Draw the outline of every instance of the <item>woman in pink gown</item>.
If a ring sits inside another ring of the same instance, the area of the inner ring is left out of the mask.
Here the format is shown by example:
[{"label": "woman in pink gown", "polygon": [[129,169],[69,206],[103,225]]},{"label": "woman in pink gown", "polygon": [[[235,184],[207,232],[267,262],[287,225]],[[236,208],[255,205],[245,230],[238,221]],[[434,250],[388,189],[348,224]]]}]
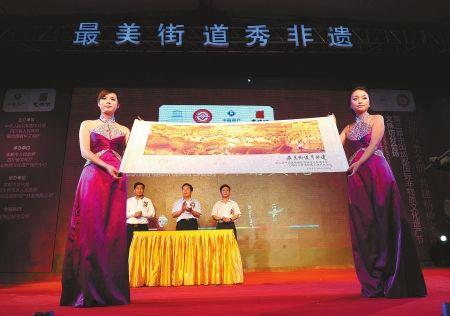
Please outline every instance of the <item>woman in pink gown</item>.
[{"label": "woman in pink gown", "polygon": [[130,298],[128,275],[128,264],[126,238],[126,177],[120,177],[118,170],[129,134],[129,129],[115,122],[114,115],[119,106],[117,95],[113,90],[102,90],[98,97],[98,104],[101,114],[99,119],[83,121],[81,125],[79,134],[81,154],[87,161],[81,174],[75,196],[65,253],[62,277],[62,290],[60,304],[78,307],[84,307],[129,304]]},{"label": "woman in pink gown", "polygon": [[346,145],[350,155],[349,162],[348,193],[349,197],[350,227],[353,253],[356,273],[362,288],[362,295],[366,297],[381,297],[398,298],[403,297],[426,296],[427,292],[405,211],[394,175],[383,154],[381,143],[384,133],[384,121],[382,115],[369,115],[368,110],[371,105],[367,88],[359,87],[353,90],[350,96],[350,107],[354,114],[356,119],[354,123],[347,125],[341,134],[342,143]]}]

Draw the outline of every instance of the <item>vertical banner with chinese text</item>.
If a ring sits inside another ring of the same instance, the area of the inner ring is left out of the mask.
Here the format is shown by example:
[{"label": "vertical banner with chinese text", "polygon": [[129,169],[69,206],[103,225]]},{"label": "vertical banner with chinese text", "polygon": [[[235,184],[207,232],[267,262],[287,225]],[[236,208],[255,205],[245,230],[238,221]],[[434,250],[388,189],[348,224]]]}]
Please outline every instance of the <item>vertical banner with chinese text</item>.
[{"label": "vertical banner with chinese text", "polygon": [[3,100],[0,118],[0,140],[1,144],[0,157],[0,245],[2,252],[0,259],[0,272],[51,272],[58,214],[58,206],[67,127],[69,99],[62,95],[58,95],[55,89],[9,89],[3,95]]}]

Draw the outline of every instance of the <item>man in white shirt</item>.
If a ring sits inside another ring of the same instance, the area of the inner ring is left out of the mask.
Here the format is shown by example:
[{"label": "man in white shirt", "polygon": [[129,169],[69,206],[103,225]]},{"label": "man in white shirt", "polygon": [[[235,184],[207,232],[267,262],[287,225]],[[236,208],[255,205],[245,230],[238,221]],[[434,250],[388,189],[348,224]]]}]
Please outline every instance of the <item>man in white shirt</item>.
[{"label": "man in white shirt", "polygon": [[188,183],[184,183],[181,188],[183,197],[176,201],[173,205],[172,212],[172,216],[177,219],[176,230],[198,230],[198,223],[197,219],[201,216],[201,208],[200,204],[198,200],[192,198],[193,189],[192,185]]},{"label": "man in white shirt", "polygon": [[126,214],[127,220],[127,239],[128,247],[130,246],[133,236],[133,231],[148,231],[148,219],[155,216],[155,209],[150,199],[144,196],[145,185],[139,181],[134,184],[134,190],[135,196],[128,199],[127,202],[127,210]]},{"label": "man in white shirt", "polygon": [[237,240],[237,233],[235,225],[235,221],[241,216],[240,208],[236,202],[230,199],[231,190],[229,185],[223,184],[220,188],[220,192],[222,199],[214,204],[212,211],[212,218],[217,221],[216,229],[233,229],[234,234]]}]

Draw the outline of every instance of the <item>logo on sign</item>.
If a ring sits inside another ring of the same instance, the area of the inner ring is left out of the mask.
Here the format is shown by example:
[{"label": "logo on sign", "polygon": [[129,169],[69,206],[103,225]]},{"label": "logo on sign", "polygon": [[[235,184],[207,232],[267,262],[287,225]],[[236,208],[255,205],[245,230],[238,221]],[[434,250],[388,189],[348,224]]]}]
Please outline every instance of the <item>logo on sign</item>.
[{"label": "logo on sign", "polygon": [[398,105],[402,107],[406,107],[409,106],[410,102],[410,101],[407,95],[403,94],[399,94],[396,100]]},{"label": "logo on sign", "polygon": [[193,118],[196,123],[207,123],[211,121],[212,119],[212,114],[209,110],[205,109],[200,109],[196,111],[195,111],[193,115]]},{"label": "logo on sign", "polygon": [[264,119],[265,116],[264,111],[265,110],[258,110],[257,112],[256,110],[255,117],[258,119]]},{"label": "logo on sign", "polygon": [[172,118],[183,118],[183,112],[179,110],[173,110],[172,113]]}]

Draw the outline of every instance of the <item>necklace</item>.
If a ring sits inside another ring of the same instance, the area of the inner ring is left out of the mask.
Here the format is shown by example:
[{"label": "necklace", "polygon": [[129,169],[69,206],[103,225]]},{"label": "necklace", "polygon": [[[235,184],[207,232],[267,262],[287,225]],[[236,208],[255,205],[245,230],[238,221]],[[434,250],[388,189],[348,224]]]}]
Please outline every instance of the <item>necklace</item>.
[{"label": "necklace", "polygon": [[101,114],[99,118],[99,120],[107,126],[108,130],[109,137],[112,138],[112,134],[111,127],[109,127],[115,123],[115,119],[114,116],[107,118]]},{"label": "necklace", "polygon": [[111,124],[115,123],[115,117],[113,116],[109,118],[105,117],[102,113],[99,118],[100,121],[107,124]]},{"label": "necklace", "polygon": [[359,116],[356,116],[356,120],[355,118],[356,123],[366,123],[367,125],[366,121],[368,121],[369,116],[370,116],[368,112],[365,112]]}]

